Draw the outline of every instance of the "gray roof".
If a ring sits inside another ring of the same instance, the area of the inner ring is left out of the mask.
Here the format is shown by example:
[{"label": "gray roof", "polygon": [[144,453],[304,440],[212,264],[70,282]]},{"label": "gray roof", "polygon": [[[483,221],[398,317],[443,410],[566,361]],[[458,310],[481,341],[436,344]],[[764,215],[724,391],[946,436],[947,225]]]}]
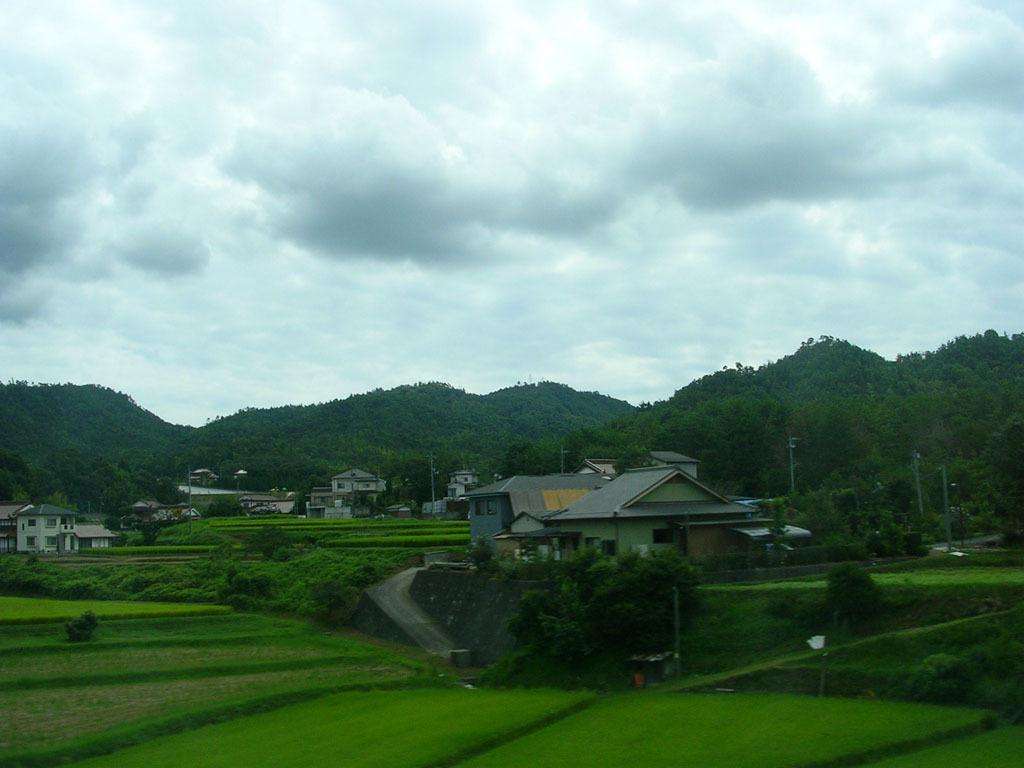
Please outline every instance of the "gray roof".
[{"label": "gray roof", "polygon": [[593,490],[607,485],[610,481],[601,476],[572,473],[568,474],[540,475],[516,475],[467,492],[466,496],[483,496],[503,493],[526,492],[552,490]]},{"label": "gray roof", "polygon": [[26,502],[4,501],[0,501],[0,519],[9,519],[15,517],[18,511],[30,505]]},{"label": "gray roof", "polygon": [[652,459],[668,463],[699,463],[699,461],[693,458],[674,451],[651,451],[649,454]]},{"label": "gray roof", "polygon": [[[675,467],[654,467],[635,470],[629,470],[621,474],[602,488],[573,503],[565,510],[555,516],[560,520],[610,516],[624,505],[652,486],[679,472]],[[594,475],[582,474],[577,477],[594,477]]]},{"label": "gray roof", "polygon": [[556,527],[546,527],[524,532],[503,532],[495,535],[493,538],[514,540],[523,539],[544,539],[557,537],[574,536],[579,536],[574,532],[568,532]]},{"label": "gray roof", "polygon": [[[725,515],[734,516],[739,520],[749,519],[751,510],[742,506],[729,503],[725,498],[674,466],[662,466],[628,470],[613,480],[605,487],[580,499],[552,517],[552,521],[622,517],[684,517],[696,515]],[[706,492],[711,498],[707,501],[667,502],[632,502],[658,485],[676,476],[681,477]]]},{"label": "gray roof", "polygon": [[377,476],[358,468],[353,468],[332,476],[332,479],[342,478],[347,479],[367,479],[378,480]]},{"label": "gray roof", "polygon": [[21,515],[48,515],[71,516],[77,515],[77,512],[46,503],[35,506],[29,506],[16,514]]},{"label": "gray roof", "polygon": [[77,538],[116,538],[118,534],[107,529],[101,525],[95,524],[77,524],[75,528],[75,534]]}]

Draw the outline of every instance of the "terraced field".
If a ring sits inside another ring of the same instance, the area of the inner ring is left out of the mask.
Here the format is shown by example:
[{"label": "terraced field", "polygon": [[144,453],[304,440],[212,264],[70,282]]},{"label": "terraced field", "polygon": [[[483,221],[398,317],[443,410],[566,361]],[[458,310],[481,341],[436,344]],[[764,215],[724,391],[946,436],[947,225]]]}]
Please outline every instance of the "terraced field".
[{"label": "terraced field", "polygon": [[150,618],[166,616],[199,615],[209,615],[227,613],[231,611],[230,607],[211,605],[196,605],[180,603],[167,603],[89,600],[57,600],[0,596],[0,625],[11,624],[65,621],[90,610],[102,618]]}]

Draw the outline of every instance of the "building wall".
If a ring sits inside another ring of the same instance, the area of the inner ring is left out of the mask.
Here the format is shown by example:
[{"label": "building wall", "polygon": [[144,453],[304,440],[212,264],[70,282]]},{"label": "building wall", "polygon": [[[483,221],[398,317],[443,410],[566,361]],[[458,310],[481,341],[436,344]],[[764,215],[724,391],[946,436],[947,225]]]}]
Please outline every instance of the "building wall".
[{"label": "building wall", "polygon": [[[681,547],[683,534],[681,530],[674,535],[672,543],[654,543],[654,530],[670,528],[668,520],[651,518],[637,519],[626,518],[617,520],[563,521],[557,526],[562,530],[580,532],[579,546],[593,546],[601,550],[603,542],[614,541],[616,554],[624,554],[630,551],[650,552],[657,549]],[[687,553],[691,558],[734,551],[742,545],[739,536],[729,530],[735,523],[718,526],[692,526],[689,531]]]},{"label": "building wall", "polygon": [[[39,515],[19,515],[17,519],[17,552],[52,553],[74,551],[77,547],[74,535],[74,517],[64,518],[58,515],[43,514]],[[54,521],[53,525],[47,525],[47,520]]]},{"label": "building wall", "polygon": [[[492,537],[509,526],[512,521],[512,510],[507,494],[496,494],[489,496],[470,498],[470,528],[471,538],[474,543],[481,539],[489,545],[493,544]],[[493,510],[488,512],[488,502]]]}]

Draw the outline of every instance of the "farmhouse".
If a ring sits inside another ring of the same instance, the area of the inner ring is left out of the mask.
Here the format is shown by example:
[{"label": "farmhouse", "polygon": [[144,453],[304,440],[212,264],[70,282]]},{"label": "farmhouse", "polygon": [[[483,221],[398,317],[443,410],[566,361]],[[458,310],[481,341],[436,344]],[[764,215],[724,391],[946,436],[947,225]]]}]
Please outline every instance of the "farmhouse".
[{"label": "farmhouse", "polygon": [[471,537],[474,542],[483,542],[489,545],[496,543],[493,537],[509,528],[517,517],[525,514],[540,519],[561,509],[611,482],[606,476],[592,473],[574,473],[536,476],[518,475],[469,491],[466,495],[470,507]]},{"label": "farmhouse", "polygon": [[17,514],[31,505],[25,502],[7,501],[0,501],[0,553],[12,553],[17,551]]},{"label": "farmhouse", "polygon": [[[674,548],[684,555],[697,558],[734,551],[771,539],[767,518],[762,517],[756,508],[733,503],[697,480],[676,463],[628,470],[604,487],[580,498],[559,511],[547,514],[517,514],[508,529],[495,537],[500,549],[518,551],[528,548],[557,555],[584,546],[598,548],[609,556],[632,551],[647,552],[660,548]],[[796,537],[809,536],[809,532],[790,527],[786,534]]]},{"label": "farmhouse", "polygon": [[109,547],[116,541],[118,535],[97,524],[77,522],[77,512],[48,504],[28,505],[16,512],[17,530],[17,551],[24,553],[52,554],[71,553],[83,549]]}]

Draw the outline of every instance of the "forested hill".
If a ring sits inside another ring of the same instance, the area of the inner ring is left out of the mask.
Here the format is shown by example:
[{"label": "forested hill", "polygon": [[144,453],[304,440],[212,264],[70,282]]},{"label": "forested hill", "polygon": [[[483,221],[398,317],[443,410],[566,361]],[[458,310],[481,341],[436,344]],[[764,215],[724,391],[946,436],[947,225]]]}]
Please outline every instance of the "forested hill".
[{"label": "forested hill", "polygon": [[661,402],[646,406],[602,428],[578,430],[565,439],[571,462],[591,454],[632,461],[648,449],[674,449],[699,458],[702,477],[730,492],[756,496],[784,494],[789,486],[787,440],[796,436],[796,478],[798,491],[831,491],[850,494],[857,504],[882,500],[900,512],[912,502],[911,453],[920,451],[924,501],[934,509],[940,499],[939,466],[945,464],[961,498],[980,513],[1009,499],[998,465],[1011,422],[1024,419],[1024,335],[1005,336],[991,331],[976,336],[958,338],[933,352],[907,354],[890,361],[845,341],[827,337],[806,342],[793,354],[757,368],[738,365],[700,378]]},{"label": "forested hill", "polygon": [[298,460],[325,470],[354,462],[382,471],[407,459],[421,463],[425,452],[435,452],[444,468],[461,462],[494,466],[510,440],[519,437],[534,440],[559,436],[571,430],[597,426],[635,410],[629,403],[593,392],[580,392],[561,384],[543,382],[513,386],[482,396],[439,383],[427,383],[380,390],[316,405],[247,410],[213,421],[195,432],[191,449],[193,461],[209,465],[236,464],[259,474],[271,471],[270,463]]},{"label": "forested hill", "polygon": [[111,457],[157,455],[179,448],[192,430],[188,427],[170,424],[137,405],[129,396],[101,386],[65,384],[29,384],[21,381],[0,385],[0,449],[15,453],[28,461],[39,462],[67,449],[91,456]]},{"label": "forested hill", "polygon": [[[435,382],[374,391],[315,405],[242,410],[198,428],[170,425],[137,405],[126,395],[99,386],[0,384],[0,451],[8,455],[0,464],[0,498],[17,488],[35,497],[57,487],[72,500],[100,504],[99,496],[110,497],[110,473],[119,476],[124,495],[169,493],[174,479],[181,481],[187,467],[208,466],[223,474],[245,467],[252,487],[306,487],[349,465],[359,465],[406,482],[409,495],[430,498],[426,453],[434,453],[441,476],[464,462],[484,470],[495,468],[509,441],[517,437],[532,440],[557,438],[569,430],[596,426],[634,410],[631,404],[593,392],[580,392],[561,384],[545,382],[515,386],[481,396]],[[154,478],[165,478],[159,488]]]}]

